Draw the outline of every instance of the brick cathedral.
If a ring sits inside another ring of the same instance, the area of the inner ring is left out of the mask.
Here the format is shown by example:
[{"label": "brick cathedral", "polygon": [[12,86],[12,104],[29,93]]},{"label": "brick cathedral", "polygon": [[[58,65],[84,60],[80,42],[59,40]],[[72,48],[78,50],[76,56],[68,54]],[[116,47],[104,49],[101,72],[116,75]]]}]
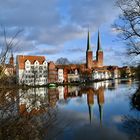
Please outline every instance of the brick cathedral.
[{"label": "brick cathedral", "polygon": [[[51,62],[49,63],[48,68],[50,68],[52,64],[55,65],[56,69],[56,71],[59,69],[63,69],[63,72],[64,82],[68,82],[72,81],[69,79],[77,79],[84,80],[90,77],[95,69],[101,70],[101,68],[104,72],[103,59],[103,51],[101,47],[100,36],[99,30],[98,32],[97,47],[96,56],[96,60],[93,60],[93,53],[90,43],[90,34],[88,30],[87,42],[86,59],[86,63],[82,64],[73,64],[65,65],[61,65],[54,64],[55,63]],[[47,81],[51,82],[56,81],[48,77],[49,80]],[[80,78],[77,77],[80,76]],[[76,74],[77,73],[79,74]]]},{"label": "brick cathedral", "polygon": [[98,35],[97,47],[96,56],[96,60],[93,60],[93,54],[90,44],[90,36],[88,31],[87,45],[86,58],[86,68],[91,69],[92,69],[96,67],[103,67],[103,51],[101,47],[100,39],[100,35],[98,31]]}]

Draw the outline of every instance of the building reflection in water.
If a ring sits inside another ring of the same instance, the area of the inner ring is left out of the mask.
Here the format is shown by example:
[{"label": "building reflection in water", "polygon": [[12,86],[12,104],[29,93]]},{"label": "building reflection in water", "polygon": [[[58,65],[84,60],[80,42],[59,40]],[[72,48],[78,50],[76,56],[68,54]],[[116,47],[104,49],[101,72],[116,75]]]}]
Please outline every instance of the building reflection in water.
[{"label": "building reflection in water", "polygon": [[63,98],[62,95],[63,97],[62,92],[63,92],[62,88],[59,96],[59,90],[56,88],[50,88],[50,89],[43,87],[45,88],[32,88],[25,91],[25,90],[20,89],[19,92],[19,113],[25,116],[30,115],[39,115],[48,111],[48,109],[53,108],[57,107],[56,106],[57,100],[58,102],[59,97],[62,98]]},{"label": "building reflection in water", "polygon": [[[20,114],[25,115],[38,115],[46,111],[48,107],[52,107],[50,108],[56,107],[57,101],[66,101],[66,100],[77,97],[81,97],[84,94],[88,95],[87,96],[87,103],[89,111],[89,117],[90,123],[92,122],[93,118],[94,97],[95,96],[97,96],[97,101],[99,108],[100,123],[101,121],[102,123],[103,113],[103,107],[105,99],[104,98],[104,89],[110,86],[111,87],[112,82],[99,82],[97,83],[93,83],[93,85],[86,87],[88,86],[83,87],[75,86],[60,86],[57,88],[49,88],[51,89],[43,88],[32,88],[25,91],[20,89],[19,92],[19,110]],[[64,103],[66,102],[62,102]]]},{"label": "building reflection in water", "polygon": [[46,111],[46,106],[48,106],[48,95],[46,94],[47,92],[47,88],[31,88],[27,90],[25,90],[19,89],[19,111],[20,115],[26,116],[28,115],[32,116],[30,115],[38,115]]},{"label": "building reflection in water", "polygon": [[62,87],[58,87],[59,91],[59,100],[66,100],[77,97],[81,97],[83,94],[87,95],[87,102],[89,114],[89,118],[90,124],[93,120],[94,114],[93,116],[94,105],[95,101],[93,100],[97,99],[97,101],[99,108],[99,114],[100,124],[102,124],[103,118],[103,109],[105,101],[104,93],[105,89],[109,88],[107,89],[109,90],[113,90],[117,88],[118,88],[118,86],[120,82],[120,80],[116,79],[112,81],[105,81],[94,83],[89,86],[78,87],[74,86],[76,87],[67,87],[69,86]]},{"label": "building reflection in water", "polygon": [[19,103],[19,107],[20,113],[26,115],[28,114],[33,115],[37,115],[46,111],[48,107],[55,108],[57,104],[58,103],[56,102],[65,104],[68,103],[67,101],[73,98],[80,97],[83,95],[86,95],[87,97],[87,102],[89,114],[89,118],[90,124],[93,120],[93,114],[95,99],[97,99],[97,101],[99,108],[99,116],[100,122],[102,125],[103,115],[103,109],[105,101],[104,92],[105,89],[107,88],[111,90],[115,89],[119,86],[117,85],[121,82],[118,80],[114,80],[113,82],[111,81],[106,81],[94,83],[89,86],[60,86],[57,88],[49,88],[51,89],[43,88],[35,88],[26,90],[26,92],[23,90],[19,90],[19,96],[20,98]]},{"label": "building reflection in water", "polygon": [[[13,90],[9,91],[5,90],[3,95],[1,90],[0,103],[0,112],[1,112],[0,116],[3,126],[1,124],[1,129],[4,125],[5,127],[4,131],[8,129],[9,133],[18,132],[25,127],[24,131],[28,130],[34,130],[33,136],[35,133],[36,135],[36,128],[40,126],[44,123],[46,128],[46,122],[49,122],[48,116],[44,117],[46,115],[50,108],[56,108],[57,104],[59,104],[58,100],[59,101],[62,101],[64,104],[69,102],[66,101],[73,99],[71,98],[83,97],[87,97],[86,103],[87,102],[88,109],[89,115],[89,119],[90,123],[92,123],[94,118],[94,114],[93,112],[95,107],[96,99],[99,109],[99,116],[100,124],[102,124],[103,120],[103,113],[105,101],[105,97],[104,93],[105,89],[111,90],[117,88],[120,82],[119,80],[114,80],[113,82],[111,81],[106,81],[102,82],[94,83],[89,86],[71,86],[73,87],[65,86],[61,86],[57,88],[53,88],[49,89],[44,87],[38,88],[32,88],[25,90],[19,89],[17,95],[17,90],[15,91]],[[124,82],[129,85],[132,84],[130,79],[130,81]],[[23,135],[24,137],[28,134],[24,133]],[[42,116],[43,121],[38,122],[40,121]],[[55,121],[53,117],[52,122]],[[106,97],[106,101],[108,99],[107,98],[108,94]],[[19,127],[19,124],[21,124],[21,127]],[[33,124],[33,119],[35,119]],[[22,126],[24,123],[24,127]],[[45,114],[44,116],[42,115]],[[36,116],[38,117],[33,117]],[[8,128],[6,127],[9,126]]]},{"label": "building reflection in water", "polygon": [[94,92],[92,88],[88,88],[90,89],[87,89],[87,102],[89,110],[89,117],[90,123],[91,123],[93,116],[93,112],[94,98]]},{"label": "building reflection in water", "polygon": [[104,98],[104,89],[105,88],[101,87],[97,90],[97,96],[99,109],[100,119],[100,123],[102,123],[103,113],[103,107],[105,99]]},{"label": "building reflection in water", "polygon": [[[54,108],[55,106],[56,108],[56,104],[59,98],[59,93],[58,88],[51,88],[49,89],[48,90],[48,98],[49,106]],[[63,90],[62,89],[62,91],[63,91]]]},{"label": "building reflection in water", "polygon": [[102,87],[103,85],[103,83],[99,83],[99,86],[96,82],[96,86],[97,86],[96,88],[92,87],[89,87],[81,88],[80,92],[87,95],[87,103],[89,111],[89,119],[91,124],[93,120],[93,112],[94,100],[95,98],[93,97],[97,96],[97,101],[99,108],[100,123],[102,123],[103,113],[104,97],[104,87]]}]

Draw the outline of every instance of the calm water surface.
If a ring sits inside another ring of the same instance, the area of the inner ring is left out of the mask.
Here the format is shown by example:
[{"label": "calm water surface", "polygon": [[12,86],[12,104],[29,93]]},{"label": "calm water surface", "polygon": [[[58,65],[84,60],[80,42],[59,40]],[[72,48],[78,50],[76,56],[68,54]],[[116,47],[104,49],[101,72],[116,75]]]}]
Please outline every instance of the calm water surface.
[{"label": "calm water surface", "polygon": [[113,80],[115,81],[107,81],[95,83],[89,85],[75,86],[61,86],[57,88],[34,88],[25,90],[21,89],[17,91],[12,90],[8,91],[1,91],[0,104],[0,117],[1,121],[0,132],[0,138],[8,140],[15,139],[42,139],[71,140],[84,140],[88,139],[97,140],[121,140],[136,139],[140,139],[140,113],[137,109],[133,108],[132,101],[132,96],[136,91],[138,82],[129,80],[127,81]]}]

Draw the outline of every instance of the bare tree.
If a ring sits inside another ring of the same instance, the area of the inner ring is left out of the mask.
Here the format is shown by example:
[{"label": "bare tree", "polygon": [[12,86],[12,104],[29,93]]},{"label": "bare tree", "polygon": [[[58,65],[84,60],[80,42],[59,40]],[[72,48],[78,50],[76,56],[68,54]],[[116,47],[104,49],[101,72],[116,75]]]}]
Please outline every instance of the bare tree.
[{"label": "bare tree", "polygon": [[128,48],[127,52],[128,52],[129,55],[140,55],[140,0],[117,0],[116,5],[116,6],[120,8],[121,12],[121,13],[118,20],[116,20],[113,26],[117,30],[118,34],[118,35],[126,44]]},{"label": "bare tree", "polygon": [[3,37],[4,39],[2,47],[1,45],[0,56],[0,62],[1,68],[0,75],[3,71],[4,73],[5,68],[5,64],[7,59],[9,56],[10,52],[14,51],[13,50],[13,48],[15,48],[18,44],[19,42],[17,38],[19,35],[23,30],[24,29],[17,29],[13,35],[14,36],[8,37],[7,33],[6,28],[2,26],[1,29],[2,27],[2,31]]}]

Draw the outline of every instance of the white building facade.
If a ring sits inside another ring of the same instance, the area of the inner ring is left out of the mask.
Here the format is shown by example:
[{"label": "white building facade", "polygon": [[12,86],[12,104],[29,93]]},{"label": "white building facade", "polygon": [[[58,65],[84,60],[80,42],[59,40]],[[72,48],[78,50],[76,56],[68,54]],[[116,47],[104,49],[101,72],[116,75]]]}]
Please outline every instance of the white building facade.
[{"label": "white building facade", "polygon": [[92,73],[92,79],[95,80],[101,80],[114,79],[120,78],[120,76],[118,68],[113,68],[115,69],[107,70],[94,70]]},{"label": "white building facade", "polygon": [[39,85],[46,85],[47,83],[48,71],[47,73],[48,66],[47,61],[46,63],[45,57],[41,56],[27,56],[19,55],[21,56],[17,56],[17,65],[16,69],[17,81],[19,85],[32,85],[30,86]]},{"label": "white building facade", "polygon": [[63,69],[58,69],[58,81],[59,83],[63,83],[64,79]]},{"label": "white building facade", "polygon": [[93,71],[92,76],[93,81],[94,80],[98,80],[109,79],[111,78],[111,75],[109,71],[95,71],[97,70]]},{"label": "white building facade", "polygon": [[75,69],[75,70],[70,72],[69,74],[68,72],[68,82],[75,82],[80,81],[80,76],[77,69]]}]

